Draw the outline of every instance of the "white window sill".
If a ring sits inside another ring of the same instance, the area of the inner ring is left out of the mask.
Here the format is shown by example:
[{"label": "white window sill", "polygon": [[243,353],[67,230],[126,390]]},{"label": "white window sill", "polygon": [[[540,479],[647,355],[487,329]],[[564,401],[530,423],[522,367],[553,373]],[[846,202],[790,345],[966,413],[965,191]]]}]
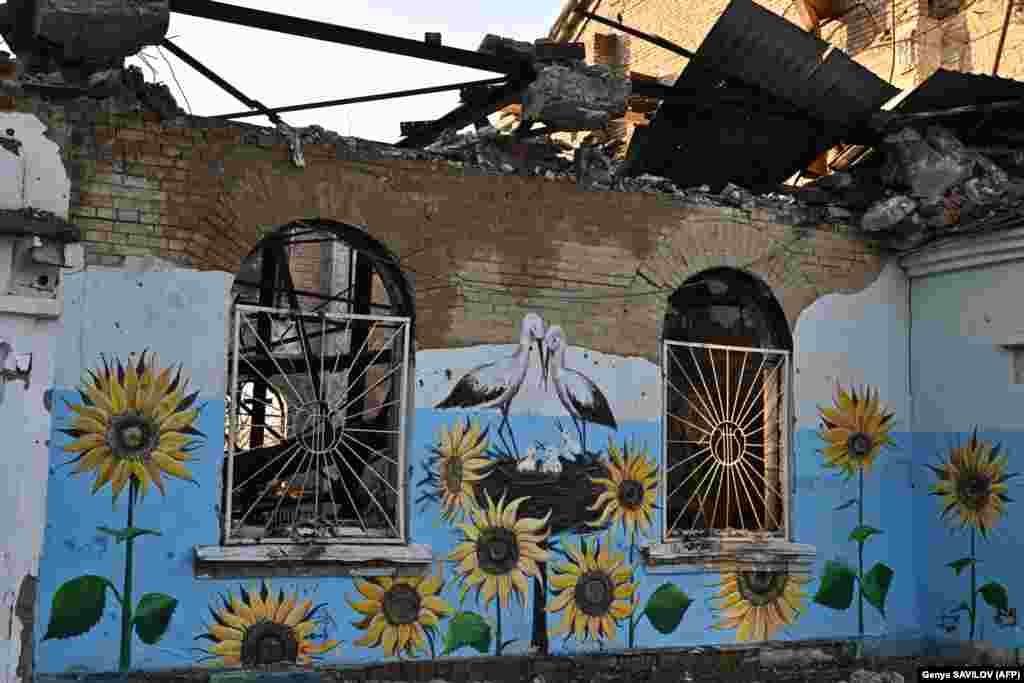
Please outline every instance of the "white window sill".
[{"label": "white window sill", "polygon": [[10,295],[2,295],[0,299],[0,313],[23,315],[41,318],[60,318],[62,308],[61,303],[58,299],[53,299],[38,297],[30,297]]},{"label": "white window sill", "polygon": [[810,570],[817,554],[815,546],[774,539],[711,538],[688,542],[676,541],[645,545],[641,550],[649,573],[710,573],[722,571],[782,571],[805,572]]},{"label": "white window sill", "polygon": [[431,547],[423,544],[397,545],[382,545],[327,543],[305,544],[252,544],[195,546],[195,577],[212,579],[279,576],[386,576],[423,575],[429,572],[434,559]]}]

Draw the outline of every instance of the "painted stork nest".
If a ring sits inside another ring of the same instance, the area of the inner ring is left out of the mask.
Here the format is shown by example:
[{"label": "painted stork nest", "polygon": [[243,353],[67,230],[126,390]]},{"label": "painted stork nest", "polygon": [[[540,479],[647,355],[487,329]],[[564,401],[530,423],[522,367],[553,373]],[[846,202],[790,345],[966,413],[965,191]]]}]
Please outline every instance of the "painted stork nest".
[{"label": "painted stork nest", "polygon": [[609,478],[609,472],[605,463],[600,461],[582,464],[560,457],[561,472],[557,474],[540,472],[518,471],[515,458],[503,458],[496,461],[485,478],[476,483],[476,497],[480,506],[486,506],[485,492],[495,501],[504,496],[507,502],[522,497],[528,498],[519,508],[520,517],[544,518],[550,511],[549,529],[552,535],[565,532],[592,533],[600,529],[587,524],[599,520],[600,511],[591,511],[603,488],[591,482],[594,478]]}]

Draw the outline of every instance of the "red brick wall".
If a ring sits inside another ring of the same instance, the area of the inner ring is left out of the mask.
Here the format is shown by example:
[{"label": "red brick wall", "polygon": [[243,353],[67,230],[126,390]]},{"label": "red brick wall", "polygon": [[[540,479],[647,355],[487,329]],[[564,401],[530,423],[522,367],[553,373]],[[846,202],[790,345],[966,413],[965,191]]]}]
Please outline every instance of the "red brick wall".
[{"label": "red brick wall", "polygon": [[[73,184],[70,219],[84,229],[89,262],[115,265],[126,255],[155,255],[200,268],[235,272],[261,234],[298,218],[317,217],[367,225],[369,232],[399,257],[415,288],[420,349],[503,342],[513,335],[525,310],[537,310],[558,318],[576,343],[598,350],[655,358],[667,298],[687,277],[708,267],[728,264],[755,272],[771,284],[791,321],[815,298],[830,291],[860,289],[878,274],[881,259],[865,245],[834,233],[829,226],[802,231],[774,222],[768,211],[685,206],[667,197],[636,193],[582,191],[570,182],[533,178],[476,175],[443,162],[337,158],[352,155],[331,145],[305,145],[306,169],[294,168],[282,140],[239,127],[210,127],[198,120],[190,127],[160,123],[152,116],[116,115],[87,110],[82,102],[63,108],[22,97],[6,104],[37,113],[49,123],[51,136],[60,141]],[[305,266],[310,278],[319,272],[318,255],[311,255]]]}]

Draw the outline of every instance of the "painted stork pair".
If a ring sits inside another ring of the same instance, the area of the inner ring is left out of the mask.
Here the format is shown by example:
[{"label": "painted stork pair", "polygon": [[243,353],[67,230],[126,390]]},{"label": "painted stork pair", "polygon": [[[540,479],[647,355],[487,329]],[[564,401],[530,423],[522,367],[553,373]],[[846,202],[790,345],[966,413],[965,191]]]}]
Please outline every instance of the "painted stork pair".
[{"label": "painted stork pair", "polygon": [[529,313],[523,318],[518,346],[510,356],[475,367],[458,380],[447,397],[435,408],[497,408],[503,416],[497,432],[501,439],[506,432],[512,442],[512,451],[519,457],[515,439],[508,422],[509,409],[512,401],[521,389],[530,365],[533,346],[537,346],[541,368],[541,386],[546,390],[550,381],[560,402],[572,418],[580,440],[582,451],[586,454],[586,424],[593,423],[617,429],[617,424],[606,398],[596,383],[582,373],[565,365],[565,354],[568,346],[563,329],[556,325],[546,329],[544,322],[537,314]]}]

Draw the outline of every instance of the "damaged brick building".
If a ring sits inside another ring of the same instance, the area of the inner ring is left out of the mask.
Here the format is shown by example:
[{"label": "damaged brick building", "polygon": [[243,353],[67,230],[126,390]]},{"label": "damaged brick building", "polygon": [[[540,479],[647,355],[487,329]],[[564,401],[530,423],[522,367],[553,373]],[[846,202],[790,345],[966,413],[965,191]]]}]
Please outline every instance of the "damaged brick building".
[{"label": "damaged brick building", "polygon": [[[649,680],[680,680],[678,648],[864,637],[909,650],[949,638],[944,562],[960,556],[928,505],[921,470],[942,440],[975,424],[1013,450],[1023,445],[1007,412],[1022,374],[1012,291],[1019,279],[1023,192],[1018,134],[1024,83],[939,70],[886,110],[897,90],[816,37],[746,0],[732,0],[672,86],[583,63],[580,46],[560,35],[525,46],[489,37],[477,53],[200,0],[146,0],[135,5],[13,2],[0,6],[0,31],[18,55],[0,64],[0,230],[6,243],[0,336],[7,345],[0,423],[10,435],[4,593],[3,681],[87,672],[279,665],[364,668],[364,679],[527,680],[544,669],[555,681],[579,655],[633,652]],[[505,74],[503,82],[464,86],[460,107],[436,122],[410,122],[397,146],[290,126],[164,37],[170,11],[460,63]],[[837,382],[871,385],[894,414],[891,449],[864,483],[865,510],[884,531],[868,547],[889,578],[860,622],[822,592],[821,585],[846,580],[829,560],[849,552],[849,484],[823,475],[817,421]],[[185,114],[164,87],[145,82],[122,58],[153,42],[164,46],[276,123],[274,129]],[[559,142],[560,135],[612,124],[637,93],[655,102],[646,142],[634,136],[629,153]],[[862,147],[855,164],[798,187],[784,182],[840,143]],[[985,640],[1013,648],[1014,584],[1008,583]],[[499,130],[485,120],[514,101],[549,130]],[[729,163],[682,164],[670,150],[697,142]],[[73,23],[119,25],[120,41],[93,41]],[[792,60],[765,60],[757,35],[779,37]],[[704,100],[727,135],[710,136],[716,121],[678,113]],[[1007,563],[991,553],[988,579],[1012,579]],[[964,400],[947,395],[946,383],[976,390]],[[1020,540],[1004,534],[993,540],[1011,553]]]}]

